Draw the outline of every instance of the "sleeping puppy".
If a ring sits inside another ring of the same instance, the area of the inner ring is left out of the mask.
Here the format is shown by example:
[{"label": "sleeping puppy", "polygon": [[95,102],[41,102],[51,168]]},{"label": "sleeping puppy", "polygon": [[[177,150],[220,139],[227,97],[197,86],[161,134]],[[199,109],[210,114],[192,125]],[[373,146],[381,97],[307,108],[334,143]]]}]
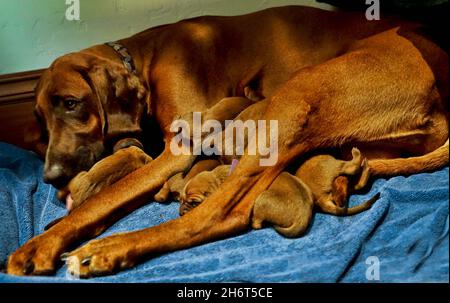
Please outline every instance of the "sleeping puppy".
[{"label": "sleeping puppy", "polygon": [[195,163],[192,167],[187,174],[179,173],[173,176],[167,181],[165,182],[163,186],[159,191],[154,197],[157,202],[161,202],[170,201],[174,199],[180,202],[180,197],[181,193],[187,182],[200,173],[210,171],[222,164],[217,159],[207,159],[205,160],[201,160]]},{"label": "sleeping puppy", "polygon": [[220,165],[210,171],[204,171],[199,173],[188,181],[185,185],[181,191],[180,200],[180,208],[179,212],[181,216],[192,209],[200,204],[204,200],[212,193],[216,191],[230,173],[231,165]]},{"label": "sleeping puppy", "polygon": [[[58,199],[66,203],[66,207],[69,212],[82,204],[89,197],[97,193],[103,188],[116,182],[128,174],[150,162],[152,158],[144,152],[142,144],[136,138],[126,138],[117,142],[113,149],[113,154],[96,163],[89,171],[83,171],[73,178],[66,187],[58,191],[57,195]],[[51,222],[43,229],[46,231],[65,217],[61,217]]]},{"label": "sleeping puppy", "polygon": [[368,182],[370,175],[369,167],[367,159],[362,157],[361,152],[356,148],[352,148],[352,159],[348,161],[339,160],[329,155],[317,155],[304,162],[298,169],[295,174],[296,177],[304,182],[310,189],[314,197],[315,205],[321,210],[326,213],[337,215],[351,215],[365,210],[367,208],[362,209],[358,206],[348,209],[344,207],[347,201],[349,195],[349,191],[356,191],[362,189]]},{"label": "sleeping puppy", "polygon": [[[369,178],[369,167],[366,159],[363,159],[358,149],[354,148],[352,152],[353,159],[349,161],[338,160],[328,155],[320,155],[310,158],[301,165],[294,176],[286,172],[281,173],[274,181],[269,188],[256,199],[253,211],[252,226],[255,230],[261,228],[264,222],[271,223],[279,233],[286,237],[297,237],[304,233],[308,227],[311,220],[314,206],[326,213],[340,216],[357,214],[370,208],[380,195],[378,194],[371,199],[358,206],[348,208],[344,206],[348,198],[350,190],[362,189],[366,184]],[[209,195],[216,190],[230,173],[231,165],[221,165],[210,171],[200,173],[188,182],[182,192],[181,197],[180,215],[184,214],[201,203]]]},{"label": "sleeping puppy", "polygon": [[89,197],[97,193],[103,188],[114,183],[126,175],[152,161],[152,158],[143,151],[142,145],[137,139],[131,138],[127,138],[121,140],[115,144],[113,151],[113,155],[109,156],[98,162],[88,171],[83,171],[73,178],[65,188],[59,191],[57,195],[59,199],[66,202],[66,206],[69,211],[77,207]]}]

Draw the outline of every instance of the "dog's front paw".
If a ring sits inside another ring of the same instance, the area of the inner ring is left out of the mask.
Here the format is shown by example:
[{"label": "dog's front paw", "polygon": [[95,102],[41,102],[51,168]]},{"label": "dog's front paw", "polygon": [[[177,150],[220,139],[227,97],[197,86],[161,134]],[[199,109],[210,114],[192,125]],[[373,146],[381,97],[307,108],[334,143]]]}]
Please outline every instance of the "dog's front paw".
[{"label": "dog's front paw", "polygon": [[62,238],[49,234],[44,233],[30,240],[21,247],[8,258],[7,271],[8,274],[23,276],[24,275],[51,275],[55,270],[56,264],[58,263],[60,254],[64,251]]},{"label": "dog's front paw", "polygon": [[72,275],[76,277],[85,278],[100,276],[109,275],[121,270],[134,266],[135,262],[136,253],[134,253],[130,247],[135,247],[135,243],[126,236],[130,234],[119,234],[96,240],[92,240],[85,245],[69,253],[65,253],[60,258],[67,263],[67,271]]}]

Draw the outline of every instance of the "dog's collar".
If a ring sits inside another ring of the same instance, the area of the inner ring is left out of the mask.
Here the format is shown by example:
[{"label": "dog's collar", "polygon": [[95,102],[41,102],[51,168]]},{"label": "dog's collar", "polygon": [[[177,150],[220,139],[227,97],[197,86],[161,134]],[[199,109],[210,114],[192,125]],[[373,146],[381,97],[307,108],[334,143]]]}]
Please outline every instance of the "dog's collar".
[{"label": "dog's collar", "polygon": [[121,44],[117,42],[107,42],[105,44],[111,47],[117,52],[121,59],[124,65],[129,72],[135,74],[136,72],[135,66],[132,58],[127,48]]}]

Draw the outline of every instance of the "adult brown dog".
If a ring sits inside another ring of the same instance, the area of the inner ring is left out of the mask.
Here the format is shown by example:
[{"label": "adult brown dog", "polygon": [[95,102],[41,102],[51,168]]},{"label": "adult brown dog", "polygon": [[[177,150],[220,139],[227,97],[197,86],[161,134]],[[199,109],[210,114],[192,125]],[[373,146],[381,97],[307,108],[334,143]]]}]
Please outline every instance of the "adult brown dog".
[{"label": "adult brown dog", "polygon": [[[373,162],[372,174],[405,174],[440,167],[448,162],[448,146],[439,148],[448,137],[448,109],[446,103],[448,96],[448,59],[446,54],[431,42],[415,33],[414,26],[394,20],[367,22],[362,14],[337,13],[302,7],[285,7],[271,9],[239,17],[202,17],[148,30],[120,42],[128,48],[136,67],[136,74],[129,73],[114,50],[107,45],[100,45],[58,58],[44,74],[37,88],[37,113],[45,123],[49,138],[45,168],[45,180],[61,187],[78,172],[91,166],[104,155],[108,142],[139,133],[141,119],[154,118],[163,131],[166,148],[159,157],[92,197],[43,234],[32,239],[10,256],[8,263],[8,273],[17,275],[32,274],[49,274],[54,272],[61,254],[76,242],[98,235],[116,219],[148,201],[170,176],[189,169],[196,157],[190,155],[174,156],[168,147],[171,139],[170,125],[174,118],[191,111],[203,111],[225,97],[243,94],[243,88],[247,86],[262,96],[270,98],[263,119],[279,121],[279,157],[276,165],[268,168],[259,166],[259,156],[243,156],[236,169],[217,191],[185,216],[145,230],[116,235],[93,241],[69,254],[81,262],[81,277],[106,274],[131,266],[147,256],[196,245],[243,231],[249,227],[253,202],[294,159],[311,150],[324,147],[356,146],[370,159],[370,147],[378,146],[377,154],[385,153],[388,158],[405,152],[418,158]],[[419,156],[436,149],[433,161],[422,161]]]}]

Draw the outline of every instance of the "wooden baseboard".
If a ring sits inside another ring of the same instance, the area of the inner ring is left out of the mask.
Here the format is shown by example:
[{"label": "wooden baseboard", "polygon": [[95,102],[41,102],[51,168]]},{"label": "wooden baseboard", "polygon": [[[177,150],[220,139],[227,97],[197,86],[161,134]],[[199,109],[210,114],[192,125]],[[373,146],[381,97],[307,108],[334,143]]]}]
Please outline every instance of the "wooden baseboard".
[{"label": "wooden baseboard", "polygon": [[0,75],[0,141],[10,143],[25,148],[26,144],[24,141],[24,137],[27,126],[34,120],[33,111],[35,94],[34,89],[44,69],[11,74]]}]

